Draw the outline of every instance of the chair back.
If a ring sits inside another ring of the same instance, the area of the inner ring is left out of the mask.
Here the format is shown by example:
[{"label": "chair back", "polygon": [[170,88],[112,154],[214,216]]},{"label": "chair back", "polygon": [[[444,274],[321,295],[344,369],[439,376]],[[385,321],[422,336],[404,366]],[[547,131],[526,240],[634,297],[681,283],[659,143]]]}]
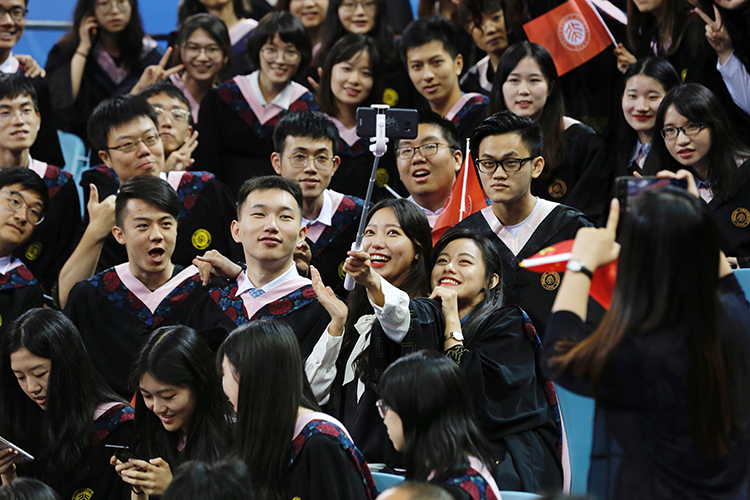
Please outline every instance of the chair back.
[{"label": "chair back", "polygon": [[372,472],[372,474],[378,493],[381,493],[387,489],[392,487],[404,481],[404,477],[399,475],[380,472]]},{"label": "chair back", "polygon": [[588,484],[588,476],[591,463],[591,454],[593,439],[595,404],[593,399],[573,393],[557,384],[555,385],[561,417],[563,433],[563,467],[564,483],[563,492],[572,495],[586,495]]},{"label": "chair back", "polygon": [[735,269],[733,272],[743,290],[748,301],[750,301],[750,269],[744,268],[746,269]]},{"label": "chair back", "polygon": [[87,201],[83,199],[83,190],[80,185],[82,172],[88,168],[89,162],[89,158],[86,153],[86,148],[83,140],[74,134],[58,131],[58,135],[60,144],[65,162],[65,170],[73,175],[79,194],[80,210],[82,216],[84,212],[83,209]]},{"label": "chair back", "polygon": [[500,494],[502,500],[523,500],[540,499],[544,497],[533,493],[513,491],[501,491]]}]

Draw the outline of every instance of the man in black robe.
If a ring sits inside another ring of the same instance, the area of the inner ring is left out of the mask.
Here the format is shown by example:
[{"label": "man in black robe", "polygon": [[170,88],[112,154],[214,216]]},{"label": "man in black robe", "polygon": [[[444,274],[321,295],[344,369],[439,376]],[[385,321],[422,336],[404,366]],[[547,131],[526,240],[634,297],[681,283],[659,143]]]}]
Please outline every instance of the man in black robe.
[{"label": "man in black robe", "polygon": [[[506,110],[488,118],[477,128],[472,139],[472,152],[483,188],[492,205],[464,219],[456,226],[470,229],[493,240],[503,261],[504,304],[519,304],[530,317],[542,341],[546,324],[563,273],[551,272],[540,274],[518,267],[521,261],[556,243],[574,238],[578,228],[594,226],[592,222],[581,212],[573,208],[536,197],[531,194],[531,181],[542,173],[544,166],[542,133],[538,124],[529,118],[520,117]],[[602,306],[590,299],[588,322],[597,325],[603,314]]]}]

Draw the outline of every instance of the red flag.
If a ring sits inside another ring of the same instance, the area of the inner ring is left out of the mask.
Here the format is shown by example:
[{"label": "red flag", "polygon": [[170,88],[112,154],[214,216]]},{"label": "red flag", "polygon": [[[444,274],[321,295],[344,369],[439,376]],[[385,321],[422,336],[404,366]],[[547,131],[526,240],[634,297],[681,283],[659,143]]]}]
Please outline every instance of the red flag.
[{"label": "red flag", "polygon": [[557,69],[558,75],[562,75],[586,62],[594,57],[615,41],[596,9],[591,6],[587,0],[569,0],[557,7],[525,24],[524,28],[529,40],[542,46],[550,53],[554,60]]},{"label": "red flag", "polygon": [[[552,272],[564,272],[568,261],[571,257],[571,252],[574,240],[567,240],[546,248],[521,262],[521,267],[537,273]],[[601,267],[594,272],[590,290],[590,296],[608,310],[610,306],[617,273],[617,261]]]},{"label": "red flag", "polygon": [[446,231],[468,216],[488,206],[487,205],[482,187],[476,173],[468,146],[467,147],[466,159],[455,181],[449,197],[432,230],[433,246]]}]

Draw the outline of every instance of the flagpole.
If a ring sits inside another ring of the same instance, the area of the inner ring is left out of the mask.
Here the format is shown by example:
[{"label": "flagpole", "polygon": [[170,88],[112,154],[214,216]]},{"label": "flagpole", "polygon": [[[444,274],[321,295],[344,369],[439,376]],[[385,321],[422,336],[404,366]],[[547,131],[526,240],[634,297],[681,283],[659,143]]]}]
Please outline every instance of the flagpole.
[{"label": "flagpole", "polygon": [[460,207],[459,214],[459,222],[463,220],[464,213],[466,212],[466,195],[468,174],[470,151],[470,140],[468,137],[466,140],[466,152],[464,164],[463,181]]}]

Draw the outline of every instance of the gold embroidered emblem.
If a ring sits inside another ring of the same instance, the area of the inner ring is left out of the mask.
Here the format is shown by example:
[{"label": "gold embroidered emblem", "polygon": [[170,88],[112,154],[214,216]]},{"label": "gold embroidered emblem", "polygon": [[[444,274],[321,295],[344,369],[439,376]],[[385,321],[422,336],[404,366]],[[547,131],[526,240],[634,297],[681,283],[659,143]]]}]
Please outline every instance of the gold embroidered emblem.
[{"label": "gold embroidered emblem", "polygon": [[386,88],[383,93],[383,103],[393,107],[397,104],[399,100],[399,96],[395,89],[390,88]]},{"label": "gold embroidered emblem", "polygon": [[567,190],[567,186],[565,182],[557,178],[553,183],[549,185],[548,190],[549,195],[554,198],[561,198],[566,194]]},{"label": "gold embroidered emblem", "polygon": [[72,500],[89,500],[93,497],[94,493],[91,489],[87,488],[83,488],[74,492],[73,497],[72,495]]},{"label": "gold embroidered emblem", "polygon": [[546,272],[542,274],[540,282],[543,288],[548,291],[552,291],[557,289],[560,284],[561,280],[559,273],[555,272]]},{"label": "gold embroidered emblem", "polygon": [[377,187],[382,188],[389,183],[389,175],[388,171],[384,168],[378,168],[376,172],[375,183]]},{"label": "gold embroidered emblem", "polygon": [[43,245],[39,242],[35,242],[28,246],[25,256],[29,261],[33,261],[39,258],[42,252]]},{"label": "gold embroidered emblem", "polygon": [[337,273],[340,279],[345,279],[346,274],[343,269],[343,268],[345,261],[342,261],[338,267]]},{"label": "gold embroidered emblem", "polygon": [[192,245],[199,250],[203,250],[207,248],[211,243],[212,239],[211,235],[207,230],[203,229],[197,229],[193,234],[191,238]]},{"label": "gold embroidered emblem", "polygon": [[747,227],[750,223],[750,212],[748,209],[740,207],[735,210],[731,215],[731,221],[736,227],[743,228]]}]

